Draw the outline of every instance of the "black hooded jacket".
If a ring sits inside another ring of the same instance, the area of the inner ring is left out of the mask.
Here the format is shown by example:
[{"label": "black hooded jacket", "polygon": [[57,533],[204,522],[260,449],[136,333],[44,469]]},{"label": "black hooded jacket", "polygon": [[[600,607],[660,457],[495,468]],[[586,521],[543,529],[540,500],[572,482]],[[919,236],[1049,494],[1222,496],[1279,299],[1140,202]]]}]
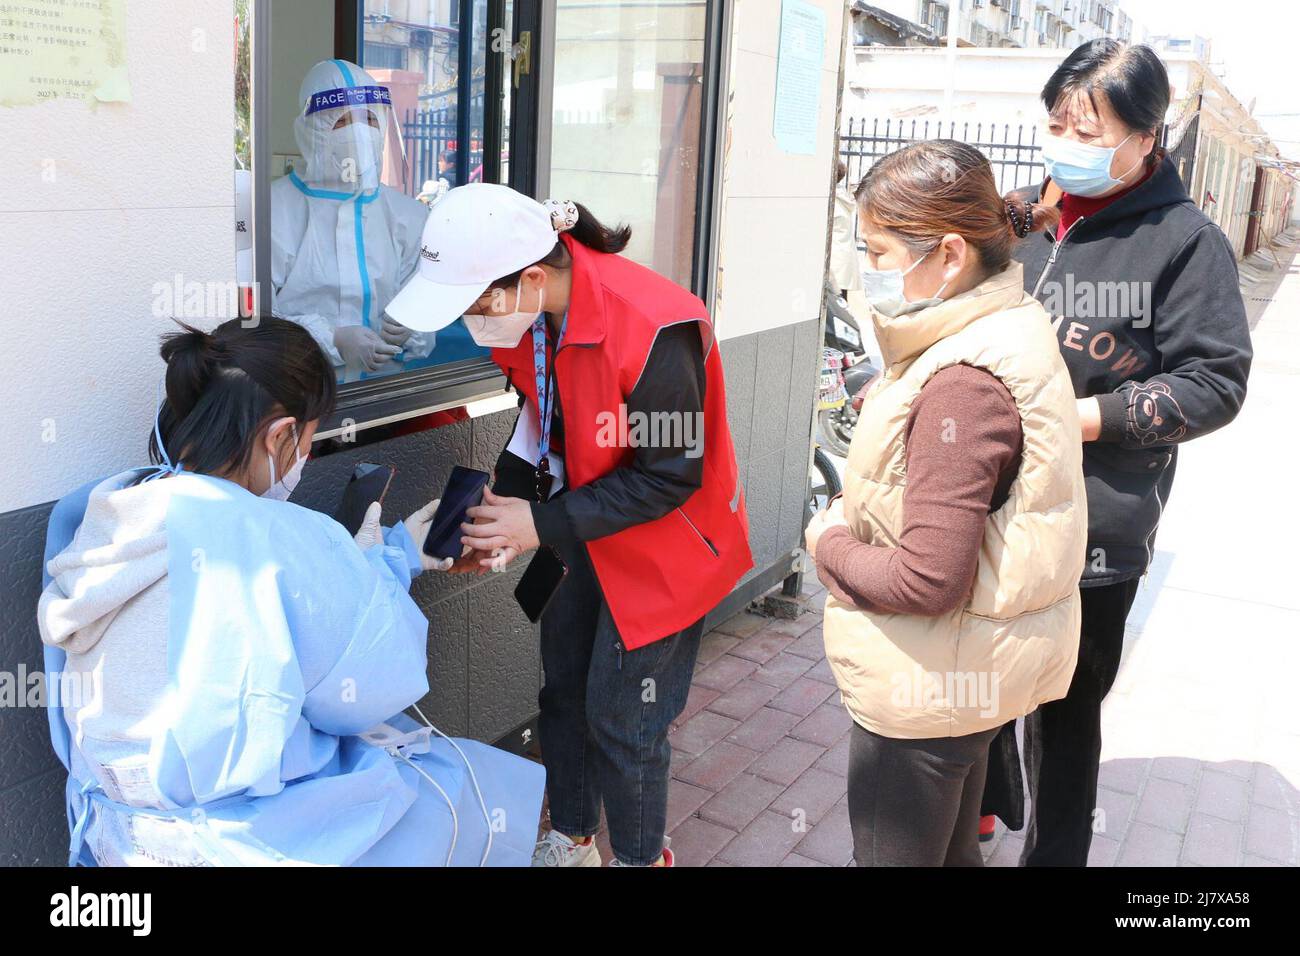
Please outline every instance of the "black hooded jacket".
[{"label": "black hooded jacket", "polygon": [[[1097,396],[1101,412],[1101,439],[1084,444],[1084,466],[1089,512],[1088,555],[1082,585],[1110,584],[1140,576],[1151,561],[1157,526],[1172,485],[1179,444],[1213,431],[1233,420],[1244,400],[1252,346],[1234,255],[1224,233],[1192,203],[1172,162],[1163,157],[1151,177],[1093,215],[1076,220],[1058,243],[1054,230],[1031,234],[1019,243],[1014,257],[1024,264],[1025,288],[1052,313],[1061,350],[1079,398]],[[1016,193],[1037,202],[1045,184]]]}]

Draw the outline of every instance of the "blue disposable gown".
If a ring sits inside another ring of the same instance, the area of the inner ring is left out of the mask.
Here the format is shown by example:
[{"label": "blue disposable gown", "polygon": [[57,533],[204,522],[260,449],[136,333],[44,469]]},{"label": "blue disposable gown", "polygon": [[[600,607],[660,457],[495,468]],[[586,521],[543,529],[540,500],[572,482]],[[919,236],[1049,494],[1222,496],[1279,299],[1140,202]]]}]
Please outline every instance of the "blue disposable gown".
[{"label": "blue disposable gown", "polygon": [[[534,841],[545,779],[541,766],[468,739],[456,741],[473,769],[477,790],[462,755],[447,740],[434,737],[428,751],[401,758],[356,737],[383,721],[409,730],[417,725],[399,712],[427,694],[427,621],[407,592],[419,565],[417,549],[401,523],[386,532],[384,544],[362,551],[334,519],[293,504],[263,499],[226,480],[184,473],[172,477],[166,524],[169,594],[168,721],[150,744],[146,773],[162,807],[129,806],[110,799],[89,770],[97,754],[81,752],[56,701],[48,709],[53,746],[69,772],[67,799],[73,861],[94,865],[93,845],[111,862],[219,864],[444,865],[454,844],[454,865],[478,865],[492,837],[487,865],[527,865]],[[47,533],[46,563],[71,543],[95,482],[62,499],[53,509]],[[66,653],[46,645],[47,687],[58,687]],[[126,485],[138,474],[129,471],[113,481]]]}]

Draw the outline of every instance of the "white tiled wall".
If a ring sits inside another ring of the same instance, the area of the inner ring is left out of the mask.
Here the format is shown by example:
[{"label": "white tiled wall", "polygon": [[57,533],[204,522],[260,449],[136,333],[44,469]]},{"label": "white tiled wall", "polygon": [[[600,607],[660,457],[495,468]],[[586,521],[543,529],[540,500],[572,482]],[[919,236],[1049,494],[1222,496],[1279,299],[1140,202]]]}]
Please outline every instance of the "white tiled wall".
[{"label": "white tiled wall", "polygon": [[829,203],[835,159],[835,111],[841,71],[841,34],[844,27],[844,4],[835,0],[809,0],[825,12],[827,21],[815,155],[795,155],[780,150],[772,133],[780,23],[780,0],[737,0],[733,14],[732,79],[732,118],[727,163],[719,255],[719,293],[713,308],[720,339],[732,338],[818,317],[824,272]]},{"label": "white tiled wall", "polygon": [[155,283],[172,283],[178,273],[187,280],[225,282],[234,280],[234,11],[232,2],[173,3],[166,0],[132,0],[127,6],[126,51],[132,98],[129,102],[89,104],[69,100],[0,110],[0,163],[7,185],[0,193],[0,250],[5,304],[0,369],[0,407],[4,407],[5,481],[0,484],[0,513],[53,499],[93,477],[142,462],[162,364],[157,355],[159,334],[173,325],[151,314]]}]

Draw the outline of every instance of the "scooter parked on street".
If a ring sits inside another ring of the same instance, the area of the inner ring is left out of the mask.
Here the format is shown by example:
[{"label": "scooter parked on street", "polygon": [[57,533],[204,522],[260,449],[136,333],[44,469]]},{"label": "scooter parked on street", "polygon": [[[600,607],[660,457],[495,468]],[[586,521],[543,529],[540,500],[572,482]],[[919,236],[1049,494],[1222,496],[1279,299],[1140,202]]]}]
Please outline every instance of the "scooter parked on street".
[{"label": "scooter parked on street", "polygon": [[[846,457],[860,407],[859,393],[880,370],[866,355],[860,326],[845,300],[827,283],[824,294],[827,313],[824,340],[824,354],[834,351],[840,355],[838,379],[847,400],[840,402],[823,402],[819,392],[818,427],[822,442],[832,453],[842,457]],[[824,359],[822,389],[827,387],[827,375],[838,371],[828,367]]]},{"label": "scooter parked on street", "polygon": [[[810,465],[808,501],[807,505],[809,518],[826,507],[831,499],[842,491],[841,479],[833,461],[822,448],[821,441],[815,437],[813,455]],[[849,396],[844,387],[843,364],[844,354],[835,348],[823,348],[823,355],[816,396],[818,416],[843,406],[849,401]]]}]

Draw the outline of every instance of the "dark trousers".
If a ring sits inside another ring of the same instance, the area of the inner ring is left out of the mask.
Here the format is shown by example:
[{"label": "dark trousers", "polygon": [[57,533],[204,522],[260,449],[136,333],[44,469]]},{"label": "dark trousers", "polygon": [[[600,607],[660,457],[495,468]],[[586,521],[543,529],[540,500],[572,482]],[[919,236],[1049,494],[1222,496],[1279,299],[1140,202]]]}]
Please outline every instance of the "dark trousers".
[{"label": "dark trousers", "polygon": [[1114,683],[1120,665],[1126,620],[1137,593],[1139,578],[1110,585],[1082,589],[1082,622],[1078,662],[1066,697],[1045,704],[1025,718],[1024,735],[1025,764],[1031,800],[1031,811],[1020,863],[1025,866],[1086,866],[1092,836],[1102,741],[1100,715],[1102,702]]},{"label": "dark trousers", "polygon": [[921,739],[899,739],[880,736],[855,723],[851,731],[848,779],[848,806],[857,866],[983,866],[978,839],[979,813],[990,744],[998,728],[958,737]]},{"label": "dark trousers", "polygon": [[685,706],[703,629],[703,619],[686,629],[638,649],[625,651],[583,544],[558,550],[570,570],[541,619],[541,653],[545,683],[539,695],[539,741],[546,770],[549,811],[553,828],[570,837],[592,836],[598,829],[603,801],[612,851],[622,863],[638,866],[653,864],[661,854],[665,833],[671,752],[667,731]]}]

